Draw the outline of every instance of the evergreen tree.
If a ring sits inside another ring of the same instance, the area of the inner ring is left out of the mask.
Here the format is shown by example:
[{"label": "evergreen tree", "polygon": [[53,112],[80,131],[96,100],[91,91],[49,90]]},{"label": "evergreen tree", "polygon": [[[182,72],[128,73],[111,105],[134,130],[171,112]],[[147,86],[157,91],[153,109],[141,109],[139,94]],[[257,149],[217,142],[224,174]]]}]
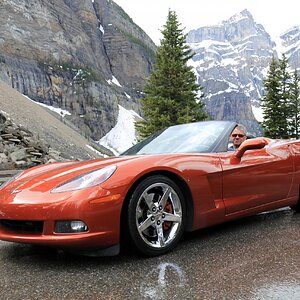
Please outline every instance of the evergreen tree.
[{"label": "evergreen tree", "polygon": [[159,130],[172,125],[185,123],[207,119],[208,115],[204,110],[204,106],[202,100],[201,86],[196,83],[196,76],[193,71],[192,67],[187,65],[188,60],[192,58],[194,54],[186,43],[186,35],[184,35],[179,23],[175,12],[169,10],[167,21],[162,30],[163,38],[156,54],[156,62],[144,90],[146,96],[141,99],[143,107],[145,121],[137,122],[137,130],[143,138]]},{"label": "evergreen tree", "polygon": [[279,66],[279,62],[273,56],[268,72],[267,79],[264,81],[265,93],[261,100],[261,105],[264,110],[264,120],[262,124],[265,136],[273,138],[280,138],[282,133],[281,128],[282,127],[281,123],[284,116],[280,108],[281,106],[280,85]]},{"label": "evergreen tree", "polygon": [[291,114],[290,131],[290,137],[296,138],[297,140],[300,136],[300,90],[299,86],[300,80],[297,70],[295,68],[290,85],[290,110]]},{"label": "evergreen tree", "polygon": [[282,119],[279,120],[278,125],[280,126],[279,130],[280,132],[281,138],[289,138],[290,136],[290,126],[292,118],[293,117],[291,113],[290,105],[290,83],[291,77],[289,71],[288,59],[287,58],[285,54],[283,54],[281,59],[279,61],[279,70],[280,92],[280,105],[278,108],[281,110],[282,114]]},{"label": "evergreen tree", "polygon": [[294,117],[292,109],[293,104],[291,102],[290,92],[291,82],[291,76],[289,72],[288,58],[283,54],[282,58],[278,61],[273,56],[269,69],[267,78],[264,82],[265,94],[261,100],[264,111],[264,120],[262,124],[264,131],[264,135],[273,138],[289,138],[294,130]]}]

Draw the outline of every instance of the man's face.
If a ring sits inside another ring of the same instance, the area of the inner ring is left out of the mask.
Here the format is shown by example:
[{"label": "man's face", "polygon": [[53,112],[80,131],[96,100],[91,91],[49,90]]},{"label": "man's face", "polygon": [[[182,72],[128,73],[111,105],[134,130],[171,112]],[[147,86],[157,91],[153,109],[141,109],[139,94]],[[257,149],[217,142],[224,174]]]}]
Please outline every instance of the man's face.
[{"label": "man's face", "polygon": [[247,138],[245,134],[242,130],[236,129],[234,129],[231,135],[231,139],[235,148],[238,148],[241,144],[242,142],[246,140],[246,138]]}]

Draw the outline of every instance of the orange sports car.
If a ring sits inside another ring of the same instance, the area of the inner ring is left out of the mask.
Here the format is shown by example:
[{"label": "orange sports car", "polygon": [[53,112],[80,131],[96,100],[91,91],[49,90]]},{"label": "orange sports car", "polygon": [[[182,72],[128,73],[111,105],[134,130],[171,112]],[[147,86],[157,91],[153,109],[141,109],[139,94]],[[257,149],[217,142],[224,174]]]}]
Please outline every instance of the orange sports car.
[{"label": "orange sports car", "polygon": [[141,252],[149,256],[159,255],[171,250],[179,241],[184,231],[191,231],[256,213],[288,206],[299,212],[300,208],[299,195],[300,171],[300,141],[274,140],[263,138],[254,138],[245,140],[236,151],[227,151],[230,134],[238,124],[228,121],[207,121],[173,126],[159,132],[134,146],[118,157],[79,162],[67,162],[48,164],[32,168],[22,172],[0,187],[0,239],[6,241],[46,245],[88,255],[116,255],[119,251],[121,242],[130,243]]}]

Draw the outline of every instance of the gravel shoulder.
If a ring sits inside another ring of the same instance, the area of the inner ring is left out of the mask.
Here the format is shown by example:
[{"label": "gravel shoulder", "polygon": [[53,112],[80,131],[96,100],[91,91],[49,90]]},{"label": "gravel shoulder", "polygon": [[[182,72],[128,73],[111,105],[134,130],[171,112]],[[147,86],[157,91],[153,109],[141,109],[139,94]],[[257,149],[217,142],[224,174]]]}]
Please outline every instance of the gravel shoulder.
[{"label": "gravel shoulder", "polygon": [[0,111],[4,112],[12,121],[18,125],[22,126],[32,132],[36,138],[53,149],[60,152],[62,157],[69,159],[74,159],[85,160],[101,157],[98,153],[89,148],[90,142],[76,131],[65,124],[57,118],[47,109],[31,101],[2,81],[0,81]]}]

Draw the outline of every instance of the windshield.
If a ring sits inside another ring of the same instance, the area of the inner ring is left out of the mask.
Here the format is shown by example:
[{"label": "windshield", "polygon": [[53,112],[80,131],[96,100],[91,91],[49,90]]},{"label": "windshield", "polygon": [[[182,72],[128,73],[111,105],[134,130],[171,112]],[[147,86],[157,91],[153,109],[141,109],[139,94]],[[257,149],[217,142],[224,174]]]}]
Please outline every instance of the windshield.
[{"label": "windshield", "polygon": [[228,122],[224,121],[207,121],[205,122],[198,122],[173,126],[156,133],[127,150],[121,155],[148,154],[179,153],[197,153],[210,152],[218,142],[223,135],[224,130],[228,129]]}]

